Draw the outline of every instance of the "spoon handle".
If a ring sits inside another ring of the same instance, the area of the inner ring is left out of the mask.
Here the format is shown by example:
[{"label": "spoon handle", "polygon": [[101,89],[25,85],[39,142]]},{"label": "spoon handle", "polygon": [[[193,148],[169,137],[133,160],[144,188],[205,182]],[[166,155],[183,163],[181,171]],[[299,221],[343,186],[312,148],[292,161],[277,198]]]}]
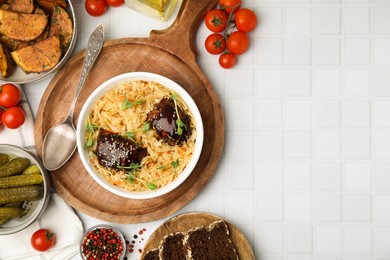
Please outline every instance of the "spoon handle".
[{"label": "spoon handle", "polygon": [[66,121],[70,121],[70,123],[73,123],[73,114],[74,110],[79,94],[87,76],[89,72],[96,60],[102,48],[104,39],[104,29],[102,24],[99,24],[95,29],[91,35],[88,41],[88,45],[87,45],[82,71],[77,89],[69,111],[68,117],[67,117]]}]

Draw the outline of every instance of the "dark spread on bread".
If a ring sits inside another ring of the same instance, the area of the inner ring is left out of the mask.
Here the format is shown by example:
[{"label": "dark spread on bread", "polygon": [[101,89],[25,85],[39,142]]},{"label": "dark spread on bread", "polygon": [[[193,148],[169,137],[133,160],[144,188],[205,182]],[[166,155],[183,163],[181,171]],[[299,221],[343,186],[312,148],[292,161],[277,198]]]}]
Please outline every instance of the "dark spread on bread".
[{"label": "dark spread on bread", "polygon": [[190,118],[178,105],[177,108],[180,120],[184,123],[183,131],[181,135],[178,134],[178,127],[176,121],[178,119],[173,99],[169,98],[163,98],[159,103],[155,105],[154,109],[148,113],[148,118],[157,134],[160,139],[162,139],[172,146],[177,145],[181,146],[191,135],[192,131],[190,124]]},{"label": "dark spread on bread", "polygon": [[132,163],[140,163],[143,158],[147,155],[147,148],[139,147],[134,141],[111,132],[100,128],[97,139],[97,143],[96,152],[98,160],[101,165],[106,167],[115,169],[119,166],[128,166]]}]

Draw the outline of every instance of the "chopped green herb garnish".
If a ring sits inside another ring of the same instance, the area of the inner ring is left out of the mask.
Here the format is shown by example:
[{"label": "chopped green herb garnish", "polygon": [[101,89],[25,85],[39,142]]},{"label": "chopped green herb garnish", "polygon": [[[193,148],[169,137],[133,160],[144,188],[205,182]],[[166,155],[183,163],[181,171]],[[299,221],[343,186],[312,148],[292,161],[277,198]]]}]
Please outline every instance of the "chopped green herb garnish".
[{"label": "chopped green herb garnish", "polygon": [[171,162],[172,167],[175,169],[177,169],[177,168],[179,165],[179,161],[177,158],[176,160]]},{"label": "chopped green herb garnish", "polygon": [[155,190],[157,187],[154,183],[150,182],[145,184],[147,185],[146,186],[151,190]]},{"label": "chopped green herb garnish", "polygon": [[186,127],[182,121],[181,121],[178,109],[177,100],[177,95],[173,90],[172,98],[174,102],[175,106],[175,109],[177,117],[176,122],[175,120],[177,127],[177,133],[178,135],[182,135],[183,133],[183,128],[187,128]]},{"label": "chopped green herb garnish", "polygon": [[129,101],[127,97],[122,101],[121,108],[123,110],[129,108],[130,108],[135,104],[141,105],[142,104],[146,102],[142,100],[137,100],[133,102]]},{"label": "chopped green herb garnish", "polygon": [[88,137],[88,140],[86,144],[87,147],[92,147],[93,145],[93,140],[91,136],[89,139]]},{"label": "chopped green herb garnish", "polygon": [[128,166],[117,166],[118,169],[123,169],[135,171],[141,168],[141,165],[138,163],[132,163]]},{"label": "chopped green herb garnish", "polygon": [[144,132],[148,131],[150,129],[150,125],[147,121],[142,127],[141,130]]}]

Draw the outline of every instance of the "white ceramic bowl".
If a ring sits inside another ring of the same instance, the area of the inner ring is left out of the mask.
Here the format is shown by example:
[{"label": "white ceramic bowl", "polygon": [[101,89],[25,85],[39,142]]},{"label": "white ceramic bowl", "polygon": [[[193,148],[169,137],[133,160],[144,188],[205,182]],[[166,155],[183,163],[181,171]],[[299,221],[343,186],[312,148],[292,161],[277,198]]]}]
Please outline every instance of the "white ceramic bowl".
[{"label": "white ceramic bowl", "polygon": [[36,156],[24,149],[20,147],[12,145],[0,144],[0,153],[10,154],[11,158],[20,157],[26,158],[30,160],[31,164],[35,164],[38,166],[43,177],[43,182],[41,185],[44,187],[43,198],[37,201],[29,202],[28,206],[29,210],[28,210],[27,214],[19,218],[15,218],[3,225],[0,225],[0,235],[7,235],[15,233],[20,231],[26,228],[38,219],[42,215],[46,208],[49,202],[50,196],[50,188],[51,188],[49,176],[41,161]]},{"label": "white ceramic bowl", "polygon": [[[200,156],[202,150],[204,135],[203,123],[202,120],[201,115],[194,101],[188,93],[178,84],[166,77],[157,74],[146,72],[132,72],[128,73],[122,74],[108,80],[95,89],[84,104],[80,113],[77,125],[77,146],[82,163],[94,180],[109,191],[120,196],[133,199],[148,199],[161,196],[171,191],[184,182],[194,169]],[[196,122],[196,128],[197,134],[194,152],[192,158],[184,170],[174,181],[167,185],[156,190],[137,192],[131,192],[110,183],[105,178],[95,171],[94,167],[90,163],[88,157],[88,151],[84,148],[85,144],[86,120],[93,104],[98,100],[109,90],[121,83],[127,81],[135,81],[133,80],[153,81],[175,91],[184,101],[188,106],[192,113]]]}]

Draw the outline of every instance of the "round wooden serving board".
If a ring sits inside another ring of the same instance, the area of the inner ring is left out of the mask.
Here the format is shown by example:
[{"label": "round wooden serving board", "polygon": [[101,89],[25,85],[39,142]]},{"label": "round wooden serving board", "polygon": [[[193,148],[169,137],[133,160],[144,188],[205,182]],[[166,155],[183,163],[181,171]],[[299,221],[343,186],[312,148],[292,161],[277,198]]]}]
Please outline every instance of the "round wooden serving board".
[{"label": "round wooden serving board", "polygon": [[[72,157],[61,169],[50,173],[53,185],[57,191],[71,206],[88,215],[107,221],[119,223],[135,223],[152,221],[166,217],[179,210],[194,198],[203,188],[213,174],[221,157],[224,141],[224,122],[222,110],[218,98],[208,80],[196,63],[196,56],[193,43],[198,26],[205,13],[215,5],[217,0],[202,0],[198,1],[184,0],[176,20],[171,27],[163,31],[152,31],[149,38],[127,38],[109,41],[105,42],[104,46],[86,81],[78,99],[74,115],[76,124],[82,105],[94,89],[107,80],[120,74],[135,71],[147,71],[163,75],[173,80],[186,89],[195,101],[201,113],[204,125],[205,135],[202,153],[197,165],[189,177],[180,187],[165,195],[157,198],[145,200],[134,200],[118,196],[106,190],[93,180],[84,168],[77,152]],[[80,51],[63,66],[52,80],[46,90],[40,103],[35,124],[35,140],[38,152],[41,157],[42,143],[45,135],[50,128],[65,119],[76,89],[81,72],[85,51]]]},{"label": "round wooden serving board", "polygon": [[185,233],[191,229],[202,226],[205,227],[211,223],[223,219],[227,223],[229,230],[230,234],[230,238],[235,248],[240,259],[251,260],[255,259],[253,251],[249,242],[243,233],[235,226],[231,223],[224,219],[218,216],[212,214],[201,212],[192,212],[176,216],[168,220],[158,227],[152,234],[147,241],[142,252],[141,258],[142,260],[148,251],[158,247],[160,243],[164,238],[166,236],[172,233],[179,232],[183,232]]}]

